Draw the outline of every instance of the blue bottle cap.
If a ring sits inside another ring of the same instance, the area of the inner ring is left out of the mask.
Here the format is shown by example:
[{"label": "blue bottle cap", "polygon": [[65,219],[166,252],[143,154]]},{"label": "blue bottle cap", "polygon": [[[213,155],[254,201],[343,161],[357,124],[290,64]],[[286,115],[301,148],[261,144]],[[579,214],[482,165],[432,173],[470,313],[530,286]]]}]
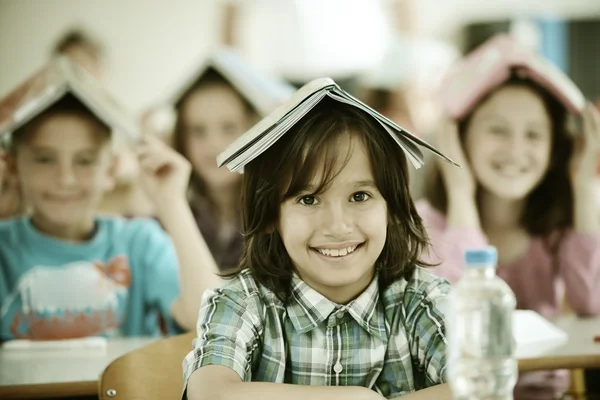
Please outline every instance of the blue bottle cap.
[{"label": "blue bottle cap", "polygon": [[477,249],[467,250],[465,253],[465,262],[467,267],[476,267],[495,266],[497,262],[497,251],[495,247],[489,245],[489,247]]}]

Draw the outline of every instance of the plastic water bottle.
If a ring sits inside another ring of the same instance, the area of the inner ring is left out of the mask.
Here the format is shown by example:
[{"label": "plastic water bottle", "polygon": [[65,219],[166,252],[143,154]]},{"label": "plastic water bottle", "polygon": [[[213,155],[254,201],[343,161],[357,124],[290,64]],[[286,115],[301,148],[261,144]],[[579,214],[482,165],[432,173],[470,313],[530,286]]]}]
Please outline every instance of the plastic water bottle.
[{"label": "plastic water bottle", "polygon": [[448,359],[448,379],[455,399],[482,400],[512,400],[514,387],[518,376],[518,372],[512,326],[513,312],[516,306],[515,295],[505,282],[496,276],[497,250],[493,247],[487,248],[470,250],[465,253],[465,261],[466,269],[464,277],[453,287],[449,297],[449,311],[447,315]]}]

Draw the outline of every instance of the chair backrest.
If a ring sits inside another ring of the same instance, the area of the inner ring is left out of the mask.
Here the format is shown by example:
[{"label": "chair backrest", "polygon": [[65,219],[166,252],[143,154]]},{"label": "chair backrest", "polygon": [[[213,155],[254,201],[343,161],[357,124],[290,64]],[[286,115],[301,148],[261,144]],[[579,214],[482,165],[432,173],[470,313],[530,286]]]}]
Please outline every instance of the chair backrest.
[{"label": "chair backrest", "polygon": [[99,400],[134,400],[138,399],[151,400],[161,400],[180,399],[183,385],[182,362],[187,353],[192,350],[192,341],[195,337],[195,331],[180,335],[160,340],[147,346],[126,354],[115,360],[106,368],[102,374],[99,385]]}]

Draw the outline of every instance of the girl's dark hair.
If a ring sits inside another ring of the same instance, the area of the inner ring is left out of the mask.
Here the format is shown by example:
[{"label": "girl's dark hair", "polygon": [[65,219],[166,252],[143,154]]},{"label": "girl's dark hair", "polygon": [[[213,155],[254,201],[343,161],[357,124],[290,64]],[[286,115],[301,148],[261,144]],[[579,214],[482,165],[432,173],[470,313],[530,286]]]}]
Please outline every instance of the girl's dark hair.
[{"label": "girl's dark hair", "polygon": [[277,142],[259,157],[245,166],[242,190],[242,211],[245,246],[241,262],[237,268],[222,276],[231,277],[248,268],[255,279],[272,291],[284,301],[289,294],[290,283],[294,268],[277,229],[281,203],[306,189],[322,166],[323,173],[315,194],[324,192],[347,163],[350,153],[343,159],[338,153],[339,139],[345,135],[352,135],[364,145],[369,157],[376,186],[387,203],[388,217],[387,238],[382,252],[376,262],[381,291],[398,278],[409,278],[417,265],[429,266],[418,258],[428,244],[427,234],[410,196],[407,160],[402,150],[385,129],[372,117],[354,107],[325,98]]},{"label": "girl's dark hair", "polygon": [[[567,127],[567,110],[548,91],[530,80],[513,77],[500,87],[513,86],[525,87],[531,90],[541,98],[551,121],[552,139],[549,169],[538,185],[527,197],[525,211],[521,218],[521,225],[530,235],[543,237],[549,240],[556,234],[573,225],[573,199],[569,174],[569,160],[572,152],[573,138]],[[432,164],[428,178],[425,196],[432,206],[443,213],[447,211],[447,197],[446,188],[438,166]],[[465,135],[477,107],[471,113],[457,123],[460,136],[464,144]],[[496,91],[487,95],[479,104],[481,104]]]},{"label": "girl's dark hair", "polygon": [[[182,114],[183,105],[185,104],[192,94],[199,90],[213,86],[223,86],[229,88],[235,92],[243,103],[247,111],[251,115],[256,114],[256,110],[251,105],[223,76],[213,69],[208,69],[181,97],[175,105],[176,113],[176,120],[173,135],[173,146],[176,151],[183,155],[186,159],[190,160],[186,145],[186,134]],[[205,204],[210,209],[214,209],[215,205],[211,197],[205,182],[197,172],[193,171],[190,177],[189,190],[190,198],[192,207],[198,206],[198,202]]]},{"label": "girl's dark hair", "polygon": [[10,142],[9,147],[14,153],[23,142],[27,140],[28,136],[43,122],[49,118],[56,115],[72,115],[84,118],[96,125],[99,131],[108,138],[110,138],[111,128],[101,120],[85,105],[73,95],[69,93],[53,104],[31,120],[10,134]]}]

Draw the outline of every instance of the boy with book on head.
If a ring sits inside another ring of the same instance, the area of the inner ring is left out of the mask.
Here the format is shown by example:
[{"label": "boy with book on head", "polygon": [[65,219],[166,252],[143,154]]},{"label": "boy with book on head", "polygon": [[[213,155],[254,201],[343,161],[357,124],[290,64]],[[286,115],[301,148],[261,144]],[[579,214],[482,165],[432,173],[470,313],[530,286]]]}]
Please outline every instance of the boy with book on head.
[{"label": "boy with book on head", "polygon": [[[119,136],[113,139],[115,150],[114,156],[117,167],[114,174],[113,186],[104,193],[102,201],[98,205],[98,211],[105,214],[115,214],[129,217],[142,216],[152,216],[155,211],[150,200],[145,194],[144,190],[140,187],[138,179],[139,169],[138,161],[134,150],[130,148],[130,144]],[[95,78],[101,81],[105,81],[107,76],[106,59],[106,52],[103,45],[91,36],[87,30],[79,27],[74,27],[69,30],[59,37],[52,49],[52,58],[64,56],[82,67]]]},{"label": "boy with book on head", "polygon": [[[564,300],[577,315],[595,315],[600,313],[600,218],[593,190],[600,145],[600,118],[597,111],[587,105],[581,92],[561,71],[505,34],[490,39],[451,71],[443,88],[444,107],[451,120],[438,137],[439,147],[464,167],[459,173],[440,164],[433,172],[425,201],[416,204],[431,237],[432,247],[427,259],[440,264],[436,269],[437,274],[456,283],[464,274],[462,254],[465,249],[494,245],[498,250],[498,275],[507,282],[516,295],[518,308],[534,310],[547,317],[558,315]],[[517,385],[516,398],[545,399],[560,395],[568,386],[566,371],[524,375]],[[581,115],[583,123],[581,132],[569,132],[567,120]]]},{"label": "boy with book on head", "polygon": [[232,279],[223,288],[208,292],[203,300],[194,350],[184,359],[185,395],[189,400],[214,399],[377,399],[398,397],[430,399],[451,398],[446,381],[446,342],[443,304],[450,285],[425,269],[419,258],[428,240],[409,193],[407,159],[419,168],[423,158],[419,144],[437,151],[340,89],[332,80],[325,78],[310,83],[230,146],[218,159],[234,171],[244,170],[242,193],[245,248],[240,266],[226,275]]},{"label": "boy with book on head", "polygon": [[[169,333],[194,328],[203,289],[216,287],[221,282],[215,275],[217,268],[195,224],[185,196],[190,167],[187,161],[166,146],[150,138],[139,139],[135,124],[94,80],[66,58],[58,58],[0,103],[0,109],[7,112],[12,109],[8,119],[0,121],[0,136],[8,147],[7,166],[18,178],[24,196],[32,207],[31,214],[0,222],[0,340],[25,339],[47,340],[102,335],[157,335],[161,327]],[[137,142],[137,152],[141,168],[141,182],[155,205],[162,223],[171,237],[154,221],[141,219],[130,220],[96,215],[96,207],[113,176],[115,166],[112,151],[113,129],[130,135]]]},{"label": "boy with book on head", "polygon": [[213,53],[182,82],[170,97],[170,101],[176,107],[176,119],[173,141],[174,148],[190,161],[192,168],[188,197],[199,227],[220,269],[225,270],[236,267],[241,256],[242,240],[240,233],[239,201],[241,177],[224,169],[218,169],[215,163],[216,156],[230,143],[251,127],[257,117],[266,115],[293,93],[294,88],[255,70],[232,50],[224,48]]}]

